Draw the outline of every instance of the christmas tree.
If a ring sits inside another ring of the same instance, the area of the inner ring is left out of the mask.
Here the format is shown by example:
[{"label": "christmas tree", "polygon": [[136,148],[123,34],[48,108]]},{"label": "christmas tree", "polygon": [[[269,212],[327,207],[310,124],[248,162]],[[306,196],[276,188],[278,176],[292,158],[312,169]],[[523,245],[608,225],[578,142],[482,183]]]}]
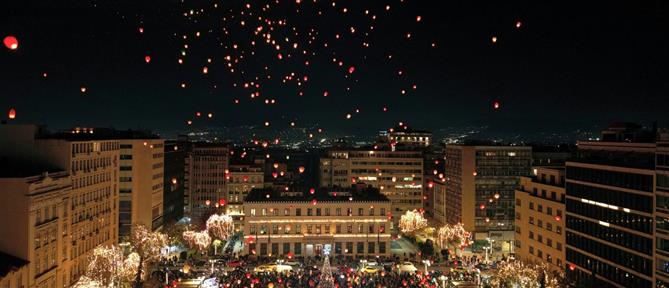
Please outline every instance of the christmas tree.
[{"label": "christmas tree", "polygon": [[320,281],[318,287],[323,288],[334,288],[335,286],[334,280],[331,269],[328,254],[325,254],[324,262],[323,266],[321,270],[321,274]]}]

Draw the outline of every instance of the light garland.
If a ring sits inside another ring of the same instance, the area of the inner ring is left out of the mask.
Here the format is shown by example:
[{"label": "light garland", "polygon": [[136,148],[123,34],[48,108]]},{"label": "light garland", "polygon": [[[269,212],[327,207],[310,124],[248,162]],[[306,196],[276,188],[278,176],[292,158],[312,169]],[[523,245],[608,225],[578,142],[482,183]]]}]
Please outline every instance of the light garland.
[{"label": "light garland", "polygon": [[203,231],[184,231],[182,235],[184,239],[191,247],[195,247],[199,250],[202,251],[208,248],[212,241],[211,237],[210,237],[208,232],[205,230]]},{"label": "light garland", "polygon": [[417,211],[416,209],[412,211],[408,211],[403,215],[401,217],[399,223],[399,227],[401,232],[406,233],[410,233],[423,228],[427,227],[427,219],[424,218],[423,213]]},{"label": "light garland", "polygon": [[547,264],[543,263],[537,264],[526,264],[520,261],[503,261],[498,264],[498,271],[491,279],[491,287],[515,287],[538,288],[542,287],[549,288],[555,288],[566,287],[564,271],[553,271],[549,269]]},{"label": "light garland", "polygon": [[208,232],[215,238],[223,240],[227,240],[234,232],[234,222],[232,217],[224,214],[222,215],[216,214],[212,214],[206,222],[206,227]]},{"label": "light garland", "polygon": [[437,245],[443,249],[448,249],[449,247],[461,250],[472,243],[472,234],[464,229],[463,223],[459,223],[454,225],[447,224],[438,229],[437,236]]}]

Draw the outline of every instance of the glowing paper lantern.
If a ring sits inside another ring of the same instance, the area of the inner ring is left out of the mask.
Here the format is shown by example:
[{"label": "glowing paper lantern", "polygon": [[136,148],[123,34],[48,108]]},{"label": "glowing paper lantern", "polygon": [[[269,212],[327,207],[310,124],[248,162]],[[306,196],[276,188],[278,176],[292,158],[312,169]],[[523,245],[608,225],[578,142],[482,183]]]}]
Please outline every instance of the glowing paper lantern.
[{"label": "glowing paper lantern", "polygon": [[4,45],[9,49],[12,50],[16,50],[18,47],[18,43],[19,45],[17,38],[13,36],[6,36],[3,40]]},{"label": "glowing paper lantern", "polygon": [[206,200],[205,203],[208,207],[211,203],[211,201],[210,200]]},{"label": "glowing paper lantern", "polygon": [[300,166],[298,169],[299,173],[303,173],[305,171],[305,167],[304,166]]},{"label": "glowing paper lantern", "polygon": [[224,199],[219,199],[219,204],[220,206],[224,206],[226,204],[226,200]]},{"label": "glowing paper lantern", "polygon": [[145,61],[146,63],[150,63],[151,59],[151,57],[147,55],[146,57],[145,55]]},{"label": "glowing paper lantern", "polygon": [[497,110],[498,109],[499,109],[501,105],[500,102],[496,101],[493,103],[493,108]]},{"label": "glowing paper lantern", "polygon": [[356,67],[353,66],[349,67],[348,71],[350,74],[354,73],[355,69],[355,68]]},{"label": "glowing paper lantern", "polygon": [[11,119],[15,119],[16,117],[16,113],[15,109],[11,108],[8,113],[8,118]]}]

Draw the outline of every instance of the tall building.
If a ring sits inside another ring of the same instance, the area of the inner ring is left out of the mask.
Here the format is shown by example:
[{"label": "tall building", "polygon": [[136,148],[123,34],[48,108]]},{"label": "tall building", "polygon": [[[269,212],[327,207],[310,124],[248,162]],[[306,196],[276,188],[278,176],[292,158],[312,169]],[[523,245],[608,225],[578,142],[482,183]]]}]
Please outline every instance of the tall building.
[{"label": "tall building", "polygon": [[249,192],[253,189],[264,187],[264,179],[263,170],[260,166],[249,164],[245,165],[239,164],[235,164],[229,166],[229,172],[226,178],[227,182],[227,194],[226,213],[233,215],[244,215],[243,202]]},{"label": "tall building", "polygon": [[440,226],[449,223],[457,223],[457,219],[449,219],[446,211],[451,211],[455,208],[448,208],[449,205],[453,206],[457,204],[454,200],[458,200],[455,198],[449,198],[446,187],[446,181],[444,178],[434,177],[426,177],[425,183],[426,189],[425,201],[424,205],[426,218],[433,221],[435,226]]},{"label": "tall building", "polygon": [[553,271],[565,271],[565,255],[566,248],[564,226],[565,218],[565,174],[564,167],[537,167],[532,177],[521,177],[520,186],[515,192],[515,252],[516,258],[529,262],[546,262]]},{"label": "tall building", "polygon": [[225,176],[228,171],[229,150],[226,144],[203,143],[194,143],[191,150],[186,159],[185,189],[184,196],[186,209],[185,214],[191,218],[192,223],[204,223],[206,217],[214,213],[223,212],[220,203],[225,203],[227,189]]},{"label": "tall building", "polygon": [[69,207],[65,225],[61,230],[66,234],[63,261],[59,266],[64,276],[59,286],[68,286],[76,281],[86,270],[91,252],[98,245],[109,245],[118,243],[119,140],[109,140],[101,135],[97,135],[94,129],[76,128],[66,132],[50,134],[33,125],[0,125],[0,156],[8,156],[17,160],[49,166],[69,173],[71,185],[68,201],[64,203],[64,207]]},{"label": "tall building", "polygon": [[392,204],[392,213],[396,222],[404,211],[418,209],[422,209],[423,187],[423,160],[421,151],[396,151],[374,150],[333,150],[328,152],[326,156],[320,159],[320,187],[338,187],[347,188],[356,183],[363,183],[371,185],[389,198]]},{"label": "tall building", "polygon": [[[27,267],[23,273],[18,273],[13,281],[8,279],[5,286],[0,287],[66,287],[70,283],[63,263],[68,257],[67,253],[71,241],[68,235],[69,206],[71,187],[70,176],[67,172],[33,163],[12,162],[5,158],[0,160],[0,185],[3,199],[0,203],[0,218],[10,222],[0,226],[0,250],[16,259],[21,259]],[[10,257],[3,259],[3,266],[13,262],[18,263],[22,261],[12,261]]]},{"label": "tall building", "polygon": [[313,194],[301,191],[268,188],[251,190],[244,202],[244,235],[248,236],[244,251],[251,255],[286,257],[323,255],[323,251],[330,251],[330,255],[341,256],[351,258],[358,257],[389,256],[391,251],[391,235],[387,229],[391,223],[386,214],[391,208],[390,201],[375,188],[355,187],[351,189],[320,189]]},{"label": "tall building", "polygon": [[[569,276],[579,282],[589,283],[595,287],[613,286],[618,287],[666,287],[667,271],[663,263],[667,263],[667,250],[666,221],[667,217],[666,192],[659,189],[655,192],[656,174],[658,183],[661,177],[666,173],[661,154],[656,155],[657,146],[666,144],[655,143],[655,133],[648,133],[632,126],[617,124],[603,134],[602,141],[592,142],[578,142],[578,150],[575,160],[566,162],[566,254]],[[657,200],[657,208],[653,206]]]},{"label": "tall building", "polygon": [[120,137],[119,186],[119,237],[129,237],[132,225],[142,224],[154,230],[160,229],[163,224],[164,141],[149,133],[121,133]]},{"label": "tall building", "polygon": [[446,218],[451,224],[462,222],[467,231],[473,231],[474,239],[480,241],[490,238],[495,240],[494,245],[504,252],[512,252],[514,235],[514,191],[519,186],[520,176],[529,176],[531,172],[531,148],[520,146],[488,146],[466,145],[447,145],[445,149],[446,200],[455,203],[447,205]]},{"label": "tall building", "polygon": [[163,209],[164,224],[173,223],[180,220],[184,215],[185,166],[188,153],[190,146],[187,139],[178,139],[175,141],[165,141],[164,152]]}]

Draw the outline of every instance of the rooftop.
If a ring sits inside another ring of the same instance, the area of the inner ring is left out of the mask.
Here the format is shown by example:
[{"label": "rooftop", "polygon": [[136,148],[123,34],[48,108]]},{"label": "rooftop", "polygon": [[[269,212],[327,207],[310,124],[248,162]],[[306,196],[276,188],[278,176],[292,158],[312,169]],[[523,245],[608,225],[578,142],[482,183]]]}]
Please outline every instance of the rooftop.
[{"label": "rooftop", "polygon": [[51,133],[43,130],[35,137],[41,139],[58,139],[70,141],[108,140],[129,139],[160,139],[160,136],[157,135],[148,130],[118,130],[111,128],[98,128],[76,127],[69,130],[63,130]]},{"label": "rooftop", "polygon": [[23,259],[1,252],[0,253],[0,278],[4,277],[12,271],[16,271],[25,266],[29,264],[29,262]]},{"label": "rooftop", "polygon": [[245,202],[274,202],[278,201],[303,202],[308,202],[313,200],[327,202],[356,201],[364,201],[389,202],[390,200],[377,189],[370,186],[346,188],[321,188],[315,189],[312,195],[308,189],[301,192],[299,188],[291,189],[289,192],[276,190],[271,188],[260,188],[251,190],[246,197]]}]

